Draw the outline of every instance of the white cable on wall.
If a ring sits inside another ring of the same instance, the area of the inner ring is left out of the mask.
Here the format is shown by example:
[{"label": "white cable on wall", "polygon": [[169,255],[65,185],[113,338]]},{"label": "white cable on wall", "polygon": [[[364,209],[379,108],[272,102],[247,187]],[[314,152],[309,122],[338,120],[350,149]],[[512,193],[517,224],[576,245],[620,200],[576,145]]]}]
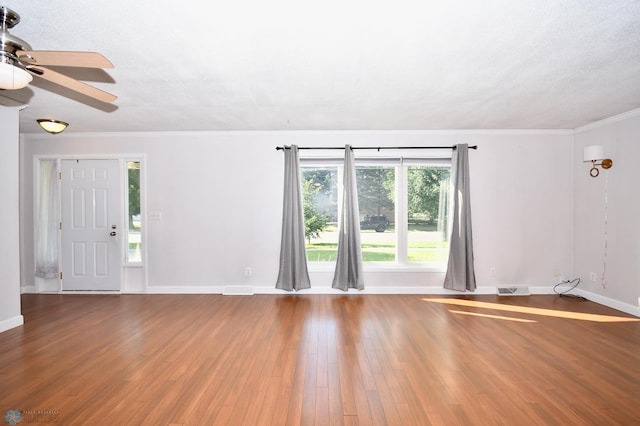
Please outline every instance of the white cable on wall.
[{"label": "white cable on wall", "polygon": [[607,256],[608,248],[608,171],[605,171],[604,175],[605,175],[604,205],[604,241],[603,264],[603,268],[601,278],[601,283],[603,288],[606,289]]}]

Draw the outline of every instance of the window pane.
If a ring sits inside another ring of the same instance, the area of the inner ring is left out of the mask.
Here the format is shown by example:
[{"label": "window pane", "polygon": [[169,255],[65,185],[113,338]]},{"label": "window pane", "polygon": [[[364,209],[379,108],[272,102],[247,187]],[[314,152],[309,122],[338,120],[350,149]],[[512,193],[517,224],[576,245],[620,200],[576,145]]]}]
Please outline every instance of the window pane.
[{"label": "window pane", "polygon": [[366,262],[396,262],[396,245],[395,212],[396,169],[392,166],[356,166],[356,173],[360,219],[362,259]]},{"label": "window pane", "polygon": [[417,262],[442,263],[447,261],[449,244],[447,240],[450,166],[409,166],[407,176],[408,230],[408,262]]},{"label": "window pane", "polygon": [[306,245],[307,258],[309,262],[334,262],[337,256],[338,234],[338,166],[328,166],[326,167],[301,167],[301,174],[303,198]]},{"label": "window pane", "polygon": [[127,166],[128,204],[128,208],[127,257],[127,262],[141,262],[141,226],[140,203],[140,161],[128,161]]}]

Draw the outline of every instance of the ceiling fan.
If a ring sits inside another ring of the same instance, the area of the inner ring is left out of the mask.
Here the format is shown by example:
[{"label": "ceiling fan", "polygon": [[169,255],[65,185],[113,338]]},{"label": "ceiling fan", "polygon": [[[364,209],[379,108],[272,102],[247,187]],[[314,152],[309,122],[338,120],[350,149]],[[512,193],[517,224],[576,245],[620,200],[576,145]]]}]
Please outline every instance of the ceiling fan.
[{"label": "ceiling fan", "polygon": [[48,51],[32,50],[30,45],[23,40],[9,33],[8,29],[12,28],[20,22],[20,15],[5,6],[0,6],[0,89],[13,90],[25,87],[32,81],[33,75],[82,94],[104,102],[112,102],[118,98],[116,96],[80,81],[44,67],[48,66],[79,67],[89,68],[113,68],[113,64],[101,54],[96,52]]}]

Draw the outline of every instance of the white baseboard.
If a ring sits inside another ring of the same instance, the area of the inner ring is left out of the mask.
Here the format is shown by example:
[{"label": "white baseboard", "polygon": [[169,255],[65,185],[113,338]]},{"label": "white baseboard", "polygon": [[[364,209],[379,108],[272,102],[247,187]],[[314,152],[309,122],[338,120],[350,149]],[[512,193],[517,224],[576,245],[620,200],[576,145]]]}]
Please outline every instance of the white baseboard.
[{"label": "white baseboard", "polygon": [[640,307],[618,301],[595,293],[590,292],[585,290],[578,289],[577,294],[589,300],[594,302],[626,313],[640,318]]},{"label": "white baseboard", "polygon": [[125,293],[118,290],[111,290],[113,291],[105,290],[88,290],[84,291],[76,290],[54,290],[42,289],[38,291],[35,286],[26,286],[21,288],[21,294],[86,294],[118,294]]},{"label": "white baseboard", "polygon": [[[294,292],[289,292],[275,288],[275,286],[252,286],[254,294],[414,294],[437,295],[496,295],[496,286],[483,286],[479,287],[473,292],[461,292],[449,290],[439,287],[385,287],[365,286],[364,290],[360,290],[351,289],[346,292],[328,287],[314,287]],[[233,286],[186,286],[174,285],[172,286],[147,286],[145,293],[148,294],[223,294],[226,289],[233,288]],[[529,287],[530,294],[553,294],[553,287],[549,286],[541,287]]]},{"label": "white baseboard", "polygon": [[[328,287],[315,287],[292,293],[307,294],[414,294],[439,295],[496,295],[496,286],[481,286],[472,292],[459,292],[445,289],[441,287],[387,287],[365,286],[365,289],[360,291],[353,289],[346,292]],[[174,286],[147,286],[146,290],[140,291],[121,291],[122,294],[223,294],[226,290],[234,287],[226,286],[172,285]],[[251,286],[255,294],[288,294],[289,292],[277,289],[273,286]],[[539,286],[537,287],[528,287],[531,294],[554,294],[552,286]],[[21,288],[21,293],[37,293],[35,286],[25,286]],[[96,292],[80,292],[64,291],[63,294],[88,294]],[[113,294],[118,292],[103,292],[107,294]]]},{"label": "white baseboard", "polygon": [[[253,286],[254,294],[369,294],[408,294],[431,295],[496,295],[496,286],[480,286],[473,292],[457,292],[438,287],[367,287],[360,291],[352,289],[346,292],[326,287],[316,287],[295,292],[289,292],[277,289],[273,286]],[[128,294],[223,294],[227,286],[148,286],[144,292],[121,292]],[[625,303],[600,295],[580,289],[575,289],[575,293],[586,298],[591,301],[635,316],[640,317],[640,307]],[[0,322],[0,332],[24,324],[21,316]],[[539,295],[554,294],[553,286],[541,286],[533,287],[529,286],[530,293]],[[36,286],[23,286],[20,293],[36,293]],[[118,292],[102,292],[106,294],[118,294]],[[78,292],[75,294],[91,294],[88,292]],[[72,292],[65,291],[64,294],[72,294]]]},{"label": "white baseboard", "polygon": [[427,295],[431,294],[442,295],[458,295],[491,294],[495,294],[495,287],[480,287],[474,292],[458,292],[436,287],[374,287],[365,285],[365,289],[362,290],[350,289],[346,291],[339,290],[328,287],[314,287],[294,292],[290,292],[277,289],[273,287],[255,287],[254,289],[256,294],[347,294],[404,294],[411,295],[409,294]]},{"label": "white baseboard", "polygon": [[226,286],[147,286],[145,294],[222,294]]},{"label": "white baseboard", "polygon": [[18,315],[18,316],[10,318],[6,320],[0,321],[0,333],[16,327],[20,326],[24,324],[24,318],[22,315]]},{"label": "white baseboard", "polygon": [[237,296],[241,295],[250,296],[255,294],[255,291],[253,287],[249,286],[226,286],[228,287],[224,287],[224,289],[222,293],[224,295]]}]

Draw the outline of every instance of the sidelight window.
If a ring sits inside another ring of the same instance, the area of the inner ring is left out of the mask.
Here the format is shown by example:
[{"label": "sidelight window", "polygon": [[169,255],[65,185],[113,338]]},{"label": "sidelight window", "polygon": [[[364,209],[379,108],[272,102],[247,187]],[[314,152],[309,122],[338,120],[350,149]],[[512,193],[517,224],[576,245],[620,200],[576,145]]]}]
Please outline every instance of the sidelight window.
[{"label": "sidelight window", "polygon": [[140,202],[140,179],[141,165],[140,161],[127,161],[127,205],[127,228],[126,259],[127,263],[138,263],[142,262],[141,248],[142,242],[142,224]]}]

